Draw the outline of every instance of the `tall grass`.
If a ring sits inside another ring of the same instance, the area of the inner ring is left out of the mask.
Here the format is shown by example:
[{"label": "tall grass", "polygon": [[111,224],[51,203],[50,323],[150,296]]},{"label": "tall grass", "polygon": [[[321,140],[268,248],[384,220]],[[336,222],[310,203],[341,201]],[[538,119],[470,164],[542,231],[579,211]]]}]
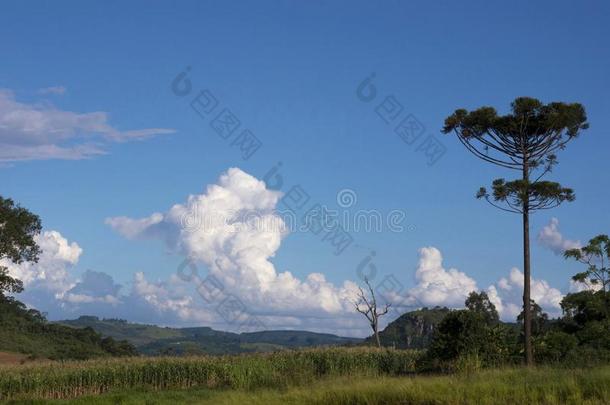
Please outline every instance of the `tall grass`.
[{"label": "tall grass", "polygon": [[[610,367],[571,370],[542,367],[533,369],[517,368],[508,368],[493,370],[484,370],[472,373],[437,376],[419,376],[411,378],[384,377],[376,378],[353,378],[345,377],[323,380],[312,386],[304,387],[295,387],[285,391],[269,390],[261,390],[253,392],[235,391],[209,393],[206,401],[199,401],[196,393],[184,398],[187,403],[208,403],[216,405],[253,404],[267,405],[278,404],[330,404],[334,405],[375,404],[448,404],[452,405],[489,404],[542,404],[551,405],[562,404],[587,405],[608,404],[610,400]],[[137,394],[132,398],[138,398]]]},{"label": "tall grass", "polygon": [[372,405],[405,404],[453,405],[538,404],[553,405],[560,404],[593,405],[610,403],[610,366],[577,369],[555,368],[546,366],[527,369],[521,366],[445,375],[435,375],[396,377],[379,376],[375,377],[346,376],[325,378],[306,386],[296,386],[285,389],[274,389],[266,388],[250,390],[196,388],[155,392],[143,390],[119,391],[99,396],[87,396],[76,399],[75,404],[98,405],[121,404],[125,405],[158,404],[174,405],[184,403],[195,404],[232,405],[250,404],[254,405],[317,404],[348,405],[363,404]]},{"label": "tall grass", "polygon": [[213,357],[209,356],[178,358],[173,357],[112,359],[71,362],[51,362],[42,364],[0,367],[0,400],[28,398],[55,399],[73,398],[83,395],[99,394],[112,390],[148,389],[159,390],[197,387],[243,389],[248,390],[256,388],[280,388],[311,383],[322,377],[355,375],[374,376],[382,375],[395,376],[413,373],[419,354],[415,351],[363,348],[331,348],[248,355]]}]

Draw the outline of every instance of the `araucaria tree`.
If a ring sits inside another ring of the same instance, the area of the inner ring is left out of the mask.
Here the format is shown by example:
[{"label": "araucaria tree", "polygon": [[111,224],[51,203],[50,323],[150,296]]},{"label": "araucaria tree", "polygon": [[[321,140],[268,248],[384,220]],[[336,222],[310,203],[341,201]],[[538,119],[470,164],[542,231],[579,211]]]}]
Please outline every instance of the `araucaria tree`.
[{"label": "araucaria tree", "polygon": [[354,303],[356,311],[362,314],[367,318],[375,336],[377,346],[381,348],[381,344],[379,336],[379,318],[384,315],[387,314],[391,304],[385,304],[383,310],[378,310],[376,297],[373,289],[367,277],[364,280],[369,292],[368,299],[366,294],[360,286],[357,299]]},{"label": "araucaria tree", "polygon": [[552,102],[546,105],[534,98],[521,97],[514,100],[511,105],[511,113],[499,116],[493,107],[484,107],[471,111],[459,109],[445,119],[444,133],[455,133],[463,145],[476,156],[489,163],[521,172],[520,178],[508,181],[502,178],[494,180],[490,192],[482,186],[477,194],[477,198],[483,198],[497,208],[522,215],[523,228],[524,278],[523,302],[524,314],[525,359],[528,365],[533,364],[533,358],[531,337],[530,270],[530,252],[529,219],[530,213],[534,211],[555,208],[563,202],[575,200],[573,190],[562,186],[558,183],[543,180],[557,162],[556,153],[588,127],[587,119],[584,107],[577,103]]}]

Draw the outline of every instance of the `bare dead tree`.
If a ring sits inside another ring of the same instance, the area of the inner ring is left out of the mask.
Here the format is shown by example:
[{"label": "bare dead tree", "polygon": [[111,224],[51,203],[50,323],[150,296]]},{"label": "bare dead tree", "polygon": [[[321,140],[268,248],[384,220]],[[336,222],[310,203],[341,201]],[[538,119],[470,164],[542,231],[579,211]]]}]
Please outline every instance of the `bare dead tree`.
[{"label": "bare dead tree", "polygon": [[367,277],[364,280],[370,294],[368,299],[367,295],[359,285],[359,291],[358,298],[354,303],[357,312],[361,313],[367,318],[375,336],[377,346],[381,347],[379,335],[378,322],[380,317],[388,313],[388,311],[391,305],[386,303],[383,310],[378,311],[376,297],[373,289]]}]

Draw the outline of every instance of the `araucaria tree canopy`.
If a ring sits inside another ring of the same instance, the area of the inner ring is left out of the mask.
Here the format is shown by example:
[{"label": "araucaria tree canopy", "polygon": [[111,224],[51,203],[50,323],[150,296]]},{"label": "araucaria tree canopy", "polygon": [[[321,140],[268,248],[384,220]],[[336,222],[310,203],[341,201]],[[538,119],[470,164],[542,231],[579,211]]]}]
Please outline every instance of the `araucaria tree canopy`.
[{"label": "araucaria tree canopy", "polygon": [[505,211],[521,214],[523,219],[524,277],[524,329],[526,362],[531,365],[533,361],[531,341],[530,274],[529,213],[533,211],[553,208],[565,201],[573,201],[575,197],[573,190],[551,181],[542,180],[557,163],[557,153],[589,126],[584,107],[577,103],[554,102],[545,104],[535,98],[521,97],[514,100],[511,105],[511,112],[505,115],[499,115],[493,107],[485,106],[472,111],[459,109],[447,118],[442,131],[447,134],[454,133],[465,147],[476,156],[487,162],[506,168],[521,171],[521,177],[514,180],[497,179],[493,181],[491,192],[484,187],[480,188],[476,196],[484,199],[494,206]]}]

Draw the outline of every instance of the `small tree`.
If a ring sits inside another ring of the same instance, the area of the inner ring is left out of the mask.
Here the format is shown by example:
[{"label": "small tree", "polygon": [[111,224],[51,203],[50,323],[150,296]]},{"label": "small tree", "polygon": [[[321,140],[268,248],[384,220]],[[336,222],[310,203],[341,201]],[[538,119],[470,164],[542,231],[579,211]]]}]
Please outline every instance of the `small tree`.
[{"label": "small tree", "polygon": [[573,259],[588,266],[587,270],[576,274],[571,278],[576,282],[580,282],[585,284],[589,287],[599,287],[604,293],[608,292],[608,288],[610,283],[610,257],[610,238],[606,235],[598,235],[590,240],[586,247],[570,249],[564,252],[564,257]]},{"label": "small tree", "polygon": [[507,342],[509,329],[498,322],[498,313],[485,292],[471,292],[465,302],[466,310],[455,310],[448,313],[439,324],[436,329],[427,353],[427,360],[455,360],[463,356],[475,355],[487,364],[496,364],[507,359],[510,351]]},{"label": "small tree", "polygon": [[[14,263],[18,264],[25,261],[36,262],[41,251],[34,238],[41,230],[41,222],[38,216],[34,215],[26,209],[17,205],[10,199],[6,199],[0,196],[0,259],[6,258]],[[0,266],[0,299],[6,293],[20,293],[23,289],[23,285],[21,281],[11,277],[5,267]]]},{"label": "small tree", "polygon": [[524,277],[523,306],[525,315],[524,324],[525,359],[528,365],[533,364],[531,335],[530,286],[530,253],[529,216],[531,211],[554,208],[564,201],[572,201],[574,197],[573,191],[554,182],[543,181],[542,177],[549,173],[557,162],[556,152],[564,148],[568,142],[577,137],[588,125],[584,107],[580,104],[555,102],[544,104],[535,98],[521,97],[513,100],[511,113],[499,116],[493,107],[484,107],[471,111],[459,109],[446,118],[443,133],[455,133],[462,144],[476,156],[487,162],[506,168],[521,171],[521,178],[513,181],[498,178],[493,182],[491,196],[483,186],[477,194],[477,198],[484,198],[492,205],[502,210],[522,215],[523,229]]},{"label": "small tree", "polygon": [[490,348],[490,328],[487,324],[482,314],[471,310],[455,310],[446,315],[436,329],[432,341],[428,350],[428,356],[432,359],[438,359],[444,361],[453,360],[465,355],[480,355],[486,350]]},{"label": "small tree", "polygon": [[474,291],[470,293],[465,302],[465,305],[468,310],[481,314],[485,320],[488,325],[494,325],[498,324],[499,320],[499,316],[495,306],[490,300],[486,292],[482,291],[478,293]]},{"label": "small tree", "polygon": [[[541,335],[544,331],[548,323],[548,314],[544,312],[542,308],[532,299],[530,305],[531,314],[530,319],[532,319],[532,335],[537,336]],[[521,324],[524,322],[525,316],[524,310],[517,316],[517,321]]]},{"label": "small tree", "polygon": [[567,328],[569,332],[573,333],[579,331],[589,324],[599,322],[610,321],[607,309],[607,302],[609,293],[605,293],[601,290],[596,292],[589,290],[579,292],[567,294],[561,301],[561,305],[564,316],[562,321]]},{"label": "small tree", "polygon": [[380,343],[378,324],[379,326],[379,318],[387,313],[391,305],[386,303],[383,310],[379,311],[377,305],[377,303],[374,291],[367,277],[364,280],[370,296],[367,299],[367,295],[360,286],[357,299],[354,303],[356,311],[362,314],[367,318],[375,336],[377,346],[381,348],[381,341]]},{"label": "small tree", "polygon": [[589,343],[598,342],[598,346],[610,348],[610,299],[610,238],[606,235],[598,235],[590,240],[587,246],[568,250],[563,254],[567,258],[571,258],[587,266],[586,270],[571,277],[574,281],[583,283],[588,286],[590,290],[568,295],[562,300],[561,305],[565,315],[564,320],[566,325],[569,329],[577,331],[580,340]]}]

